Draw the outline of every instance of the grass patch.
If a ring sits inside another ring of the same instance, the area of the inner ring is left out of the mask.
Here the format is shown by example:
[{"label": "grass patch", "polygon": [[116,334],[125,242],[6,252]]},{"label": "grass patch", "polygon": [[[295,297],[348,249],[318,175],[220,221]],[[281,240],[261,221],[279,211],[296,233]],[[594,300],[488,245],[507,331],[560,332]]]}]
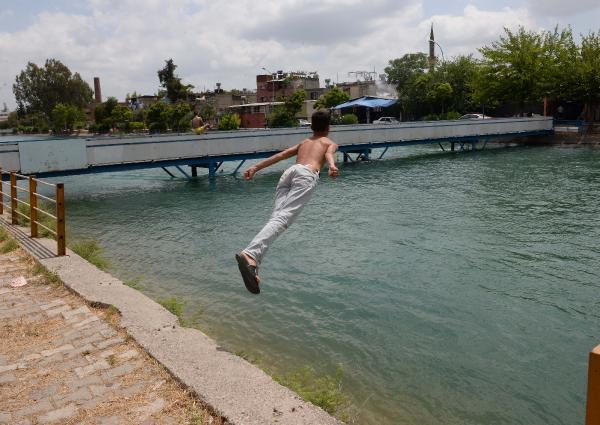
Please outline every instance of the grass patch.
[{"label": "grass patch", "polygon": [[320,407],[331,415],[335,415],[342,418],[350,406],[350,402],[347,396],[342,392],[342,380],[343,374],[341,366],[337,367],[334,375],[317,375],[314,369],[308,365],[301,368],[283,375],[274,374],[273,377],[276,381],[292,390],[306,400]]},{"label": "grass patch", "polygon": [[169,297],[167,298],[161,298],[157,300],[157,302],[177,317],[179,322],[180,326],[186,326],[187,324],[183,316],[184,302],[179,301],[176,297]]},{"label": "grass patch", "polygon": [[17,249],[19,245],[18,244],[15,240],[11,238],[7,238],[2,244],[0,247],[0,252],[1,254],[5,254],[13,251]]},{"label": "grass patch", "polygon": [[8,233],[5,229],[4,227],[0,227],[0,242],[2,242],[6,241],[9,237]]},{"label": "grass patch", "polygon": [[55,286],[63,285],[63,283],[59,276],[55,273],[50,271],[40,263],[36,262],[34,266],[32,271],[34,275],[43,275],[45,283],[54,285]]},{"label": "grass patch", "polygon": [[142,278],[143,280],[142,276],[138,276],[127,280],[123,282],[123,284],[139,291],[143,290],[143,285],[141,284]]},{"label": "grass patch", "polygon": [[93,240],[82,240],[74,243],[70,246],[71,250],[86,260],[94,265],[98,268],[102,270],[107,270],[110,265],[109,261],[103,256],[103,249],[99,246],[97,242]]}]

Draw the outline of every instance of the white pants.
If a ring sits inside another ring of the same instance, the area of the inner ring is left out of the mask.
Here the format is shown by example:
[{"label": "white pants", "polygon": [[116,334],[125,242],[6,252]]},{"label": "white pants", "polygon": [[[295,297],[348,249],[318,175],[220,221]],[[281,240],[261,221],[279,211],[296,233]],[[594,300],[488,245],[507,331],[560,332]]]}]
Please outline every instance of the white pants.
[{"label": "white pants", "polygon": [[264,255],[268,248],[283,231],[293,223],[303,208],[310,199],[319,179],[319,173],[308,166],[300,164],[295,164],[287,169],[282,175],[277,186],[273,212],[268,222],[243,251],[255,260],[259,264],[261,263]]}]

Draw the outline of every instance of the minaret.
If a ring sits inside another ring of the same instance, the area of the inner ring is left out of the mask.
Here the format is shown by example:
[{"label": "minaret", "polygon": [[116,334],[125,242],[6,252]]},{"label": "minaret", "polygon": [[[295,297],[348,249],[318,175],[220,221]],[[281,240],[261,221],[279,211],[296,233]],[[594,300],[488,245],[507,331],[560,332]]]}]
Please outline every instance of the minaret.
[{"label": "minaret", "polygon": [[435,44],[434,37],[433,24],[432,22],[431,27],[429,41],[429,60],[428,58],[430,70],[431,68],[432,70],[435,66],[436,61],[435,52]]}]

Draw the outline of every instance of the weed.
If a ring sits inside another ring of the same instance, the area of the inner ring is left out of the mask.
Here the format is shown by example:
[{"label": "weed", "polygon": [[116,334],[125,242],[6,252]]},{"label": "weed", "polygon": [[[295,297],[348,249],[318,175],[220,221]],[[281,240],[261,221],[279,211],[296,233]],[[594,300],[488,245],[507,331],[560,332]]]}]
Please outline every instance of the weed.
[{"label": "weed", "polygon": [[123,284],[139,291],[143,290],[143,285],[141,284],[142,278],[142,276],[138,276],[131,279],[124,281]]},{"label": "weed", "polygon": [[115,355],[109,355],[106,359],[108,364],[111,366],[111,367],[116,365],[117,361],[117,360]]},{"label": "weed", "polygon": [[313,368],[309,366],[305,366],[296,370],[283,375],[274,374],[273,377],[276,381],[292,390],[308,401],[320,407],[330,414],[335,415],[344,415],[344,411],[348,409],[350,405],[349,399],[342,391],[342,371],[341,366],[338,366],[334,375],[326,375],[318,376]]},{"label": "weed", "polygon": [[9,238],[8,232],[3,228],[5,227],[0,227],[0,242],[4,242],[5,240]]},{"label": "weed", "polygon": [[50,284],[57,286],[62,285],[63,283],[59,276],[55,273],[48,270],[48,269],[38,262],[36,262],[32,270],[34,275],[39,275],[41,274],[44,278],[45,283]]},{"label": "weed", "polygon": [[18,244],[15,239],[9,238],[1,245],[0,249],[0,253],[5,254],[13,251],[18,248]]},{"label": "weed", "polygon": [[170,298],[158,299],[157,302],[177,317],[180,325],[182,326],[186,326],[186,322],[183,316],[184,303],[179,301],[176,297],[168,297]]},{"label": "weed", "polygon": [[92,240],[84,240],[73,243],[70,248],[77,254],[100,269],[105,271],[109,266],[110,264],[108,260],[101,255],[103,251],[96,241]]}]

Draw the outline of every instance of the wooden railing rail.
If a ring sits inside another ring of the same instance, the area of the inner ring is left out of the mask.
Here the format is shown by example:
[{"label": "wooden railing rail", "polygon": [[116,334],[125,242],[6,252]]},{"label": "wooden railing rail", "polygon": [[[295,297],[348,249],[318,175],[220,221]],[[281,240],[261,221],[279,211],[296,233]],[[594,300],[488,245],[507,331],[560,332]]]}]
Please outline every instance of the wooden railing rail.
[{"label": "wooden railing rail", "polygon": [[[4,208],[10,211],[11,224],[19,224],[19,217],[29,220],[30,228],[30,234],[32,238],[38,237],[40,227],[56,237],[57,242],[57,256],[66,256],[65,214],[64,195],[64,183],[54,184],[38,179],[33,176],[27,176],[12,172],[5,172],[0,167],[0,215],[4,215]],[[55,199],[44,195],[38,192],[38,183],[55,188]],[[38,202],[39,198],[54,205],[54,214],[39,207]],[[43,224],[40,220],[40,214],[51,219],[57,225],[55,230]],[[7,175],[10,175],[9,186],[9,190],[5,192],[4,187],[5,183],[3,177]],[[28,180],[28,188],[18,186],[18,180]],[[19,198],[19,193],[24,193],[28,194],[28,202]],[[19,210],[19,205],[25,206],[27,208]],[[8,198],[8,202],[5,202],[5,198]]]},{"label": "wooden railing rail", "polygon": [[586,420],[586,425],[600,425],[600,345],[598,345],[589,353],[588,376],[588,388],[587,397]]}]

